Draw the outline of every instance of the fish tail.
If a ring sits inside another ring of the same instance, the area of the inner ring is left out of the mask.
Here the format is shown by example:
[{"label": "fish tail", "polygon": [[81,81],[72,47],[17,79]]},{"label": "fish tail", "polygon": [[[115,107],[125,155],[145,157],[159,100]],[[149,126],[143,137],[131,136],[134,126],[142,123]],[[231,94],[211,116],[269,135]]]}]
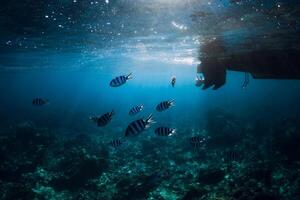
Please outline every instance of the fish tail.
[{"label": "fish tail", "polygon": [[50,101],[48,99],[44,99],[44,101],[46,105],[50,104]]},{"label": "fish tail", "polygon": [[98,119],[94,116],[90,116],[89,119],[90,120],[96,122],[97,120]]},{"label": "fish tail", "polygon": [[153,114],[150,114],[146,120],[147,124],[157,123],[153,120]]},{"label": "fish tail", "polygon": [[130,79],[134,78],[132,77],[132,73],[129,73],[126,77],[127,80]]},{"label": "fish tail", "polygon": [[125,146],[125,147],[129,145],[129,142],[125,136],[119,138],[121,141],[123,146]]},{"label": "fish tail", "polygon": [[169,101],[170,106],[175,106],[175,100],[173,99]]},{"label": "fish tail", "polygon": [[115,113],[115,111],[113,109],[110,114],[112,117]]},{"label": "fish tail", "polygon": [[173,129],[171,133],[171,137],[172,135],[176,135],[177,134],[177,130],[175,129]]}]

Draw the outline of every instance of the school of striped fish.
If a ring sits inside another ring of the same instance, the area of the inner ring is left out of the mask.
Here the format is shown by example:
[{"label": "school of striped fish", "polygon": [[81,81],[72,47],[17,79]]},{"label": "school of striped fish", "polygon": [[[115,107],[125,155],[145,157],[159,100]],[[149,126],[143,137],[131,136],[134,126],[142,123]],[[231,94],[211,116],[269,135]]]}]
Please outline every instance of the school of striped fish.
[{"label": "school of striped fish", "polygon": [[[133,121],[128,125],[125,131],[125,134],[123,138],[114,139],[109,142],[109,145],[114,148],[118,148],[122,146],[126,137],[136,136],[140,134],[146,130],[151,127],[152,124],[157,123],[153,120],[153,116],[151,113],[148,117],[140,118]],[[103,127],[109,124],[115,114],[114,110],[110,111],[99,116],[93,116],[89,117],[90,120],[97,124],[98,127]],[[129,80],[133,78],[131,72],[127,75],[122,75],[114,78],[109,82],[110,87],[119,87],[125,84]],[[171,136],[176,134],[176,129],[171,127],[159,126],[154,131],[155,135],[164,137]],[[164,100],[157,104],[156,109],[157,112],[162,112],[167,110],[175,106],[175,100]],[[205,140],[199,136],[194,136],[190,138],[190,144],[195,147],[199,147]],[[131,116],[135,116],[143,110],[144,106],[142,104],[134,106],[130,109],[128,114]],[[47,99],[37,97],[32,100],[32,104],[35,106],[42,106],[50,103]],[[200,79],[197,75],[194,85],[198,87],[204,83],[204,79]],[[177,77],[173,76],[171,78],[171,86],[175,88],[176,78]]]}]

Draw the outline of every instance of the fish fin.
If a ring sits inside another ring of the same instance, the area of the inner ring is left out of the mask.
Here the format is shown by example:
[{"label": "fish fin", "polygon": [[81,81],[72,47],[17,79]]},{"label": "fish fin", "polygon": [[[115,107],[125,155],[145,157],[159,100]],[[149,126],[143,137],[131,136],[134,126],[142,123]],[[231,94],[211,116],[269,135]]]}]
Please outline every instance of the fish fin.
[{"label": "fish fin", "polygon": [[90,116],[89,119],[90,120],[94,122],[97,122],[97,117],[95,116]]},{"label": "fish fin", "polygon": [[156,123],[153,119],[153,114],[150,114],[146,120],[147,125],[150,124]]},{"label": "fish fin", "polygon": [[196,76],[195,80],[198,81],[205,81],[205,78],[202,76],[196,75]]},{"label": "fish fin", "polygon": [[111,116],[115,115],[115,113],[113,109],[110,114]]},{"label": "fish fin", "polygon": [[172,136],[177,134],[177,130],[175,129],[173,129],[170,135],[171,136]]},{"label": "fish fin", "polygon": [[122,146],[121,144],[122,149],[127,148],[130,144],[128,140],[124,138],[121,138],[122,144]]},{"label": "fish fin", "polygon": [[127,80],[130,79],[134,78],[132,77],[132,73],[129,73],[126,77]]},{"label": "fish fin", "polygon": [[169,103],[171,107],[174,106],[175,106],[175,100],[173,99],[169,101]]},{"label": "fish fin", "polygon": [[121,140],[121,142],[126,143],[129,141],[125,138],[127,137],[122,136],[117,139]]},{"label": "fish fin", "polygon": [[46,105],[49,105],[50,103],[51,102],[47,99],[44,99]]}]

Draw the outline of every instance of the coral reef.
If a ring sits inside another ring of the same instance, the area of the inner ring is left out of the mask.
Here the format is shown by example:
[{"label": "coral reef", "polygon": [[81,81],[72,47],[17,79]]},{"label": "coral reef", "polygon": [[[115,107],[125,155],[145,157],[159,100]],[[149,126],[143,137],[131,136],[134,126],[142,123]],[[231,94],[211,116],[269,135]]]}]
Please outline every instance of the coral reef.
[{"label": "coral reef", "polygon": [[[127,141],[125,145],[115,149],[109,147],[108,142],[112,139],[111,135],[87,134],[66,134],[45,128],[38,128],[31,122],[25,122],[2,132],[0,138],[0,188],[1,194],[0,198],[5,200],[16,199],[108,199],[114,200],[129,199],[151,199],[166,200],[171,199],[194,200],[198,199],[241,200],[287,200],[300,198],[299,148],[297,148],[299,124],[296,120],[286,119],[280,124],[274,121],[274,126],[262,137],[258,137],[256,131],[262,129],[263,123],[258,124],[256,119],[250,120],[246,123],[240,123],[236,116],[229,116],[224,110],[213,110],[207,120],[206,130],[189,130],[189,132],[178,130],[178,134],[167,138],[139,136]],[[195,147],[189,143],[189,139],[197,134],[209,139]],[[219,144],[218,140],[226,140]]]}]

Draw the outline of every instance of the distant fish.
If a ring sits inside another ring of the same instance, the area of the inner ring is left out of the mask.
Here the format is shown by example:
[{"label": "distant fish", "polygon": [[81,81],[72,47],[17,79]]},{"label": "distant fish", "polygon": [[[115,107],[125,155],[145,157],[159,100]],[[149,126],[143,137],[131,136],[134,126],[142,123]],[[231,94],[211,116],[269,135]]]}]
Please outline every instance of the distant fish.
[{"label": "distant fish", "polygon": [[225,162],[235,162],[241,160],[241,156],[239,152],[235,151],[228,151],[223,154],[223,158]]},{"label": "distant fish", "polygon": [[136,106],[130,109],[129,114],[131,116],[135,115],[141,111],[143,110],[144,106],[143,105],[140,105]]},{"label": "distant fish", "polygon": [[169,101],[164,101],[160,103],[156,106],[156,110],[160,112],[161,112],[168,109],[169,108],[173,106],[175,106],[174,101],[175,100],[171,100]]},{"label": "distant fish", "polygon": [[145,119],[141,119],[131,122],[128,126],[125,132],[125,136],[139,135],[137,134],[139,134],[148,128],[149,128],[152,123],[155,123],[152,118],[152,114],[151,114]]},{"label": "distant fish", "polygon": [[201,87],[204,83],[205,81],[203,77],[196,76],[195,82],[195,86],[197,87]]},{"label": "distant fish", "polygon": [[110,86],[113,87],[118,87],[126,83],[127,80],[132,78],[132,73],[131,73],[127,75],[124,75],[117,77],[112,80],[111,79]]},{"label": "distant fish", "polygon": [[113,115],[114,115],[114,111],[112,111],[107,113],[106,113],[99,117],[95,116],[90,117],[90,121],[91,120],[97,123],[97,126],[102,127],[108,124],[111,120]]},{"label": "distant fish", "polygon": [[123,143],[121,139],[116,139],[109,142],[109,144],[110,146],[116,148],[120,147]]},{"label": "distant fish", "polygon": [[155,129],[155,134],[159,136],[171,136],[175,134],[176,132],[177,131],[173,128],[165,127],[159,127]]},{"label": "distant fish", "polygon": [[230,0],[230,4],[240,4],[242,0]]},{"label": "distant fish", "polygon": [[189,139],[191,145],[196,148],[196,147],[200,147],[206,142],[206,138],[202,136],[198,135],[199,136],[194,136]]},{"label": "distant fish", "polygon": [[173,76],[172,75],[171,82],[172,87],[174,87],[176,82],[176,78],[177,77]]},{"label": "distant fish", "polygon": [[49,101],[45,99],[41,98],[35,98],[32,100],[32,104],[36,106],[42,106],[49,103]]}]

